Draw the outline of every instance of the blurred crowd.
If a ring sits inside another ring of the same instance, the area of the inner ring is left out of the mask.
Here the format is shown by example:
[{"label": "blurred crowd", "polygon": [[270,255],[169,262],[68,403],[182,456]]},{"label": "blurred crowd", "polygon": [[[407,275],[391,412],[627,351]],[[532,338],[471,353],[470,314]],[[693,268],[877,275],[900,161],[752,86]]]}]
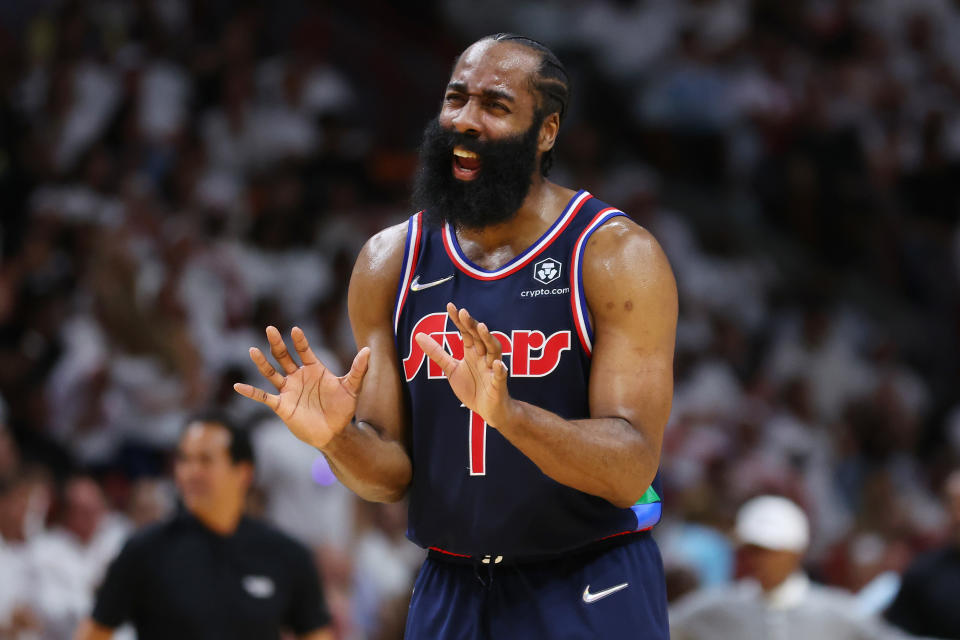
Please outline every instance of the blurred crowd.
[{"label": "blurred crowd", "polygon": [[170,454],[186,415],[206,405],[223,406],[253,430],[259,475],[251,507],[315,549],[339,639],[399,638],[409,588],[423,554],[404,538],[404,507],[361,503],[336,481],[321,455],[296,441],[281,424],[232,392],[232,382],[258,380],[246,349],[264,343],[263,326],[302,327],[329,368],[342,373],[356,351],[345,312],[345,293],[354,257],[366,236],[409,215],[408,192],[421,128],[435,112],[454,56],[475,37],[513,30],[547,42],[572,73],[574,102],[559,139],[554,181],[593,192],[653,231],[672,262],[681,295],[674,408],[664,443],[665,521],[657,527],[672,597],[731,581],[738,565],[730,534],[738,505],[760,492],[785,495],[804,508],[812,524],[806,571],[819,582],[864,594],[865,608],[883,609],[914,554],[942,543],[949,521],[937,497],[943,480],[960,462],[960,224],[960,3],[949,0],[576,0],[414,3],[198,0],[40,0],[0,5],[0,459],[0,630],[22,629],[24,638],[65,638],[88,609],[104,568],[130,531],[169,514],[177,502],[169,480]]}]

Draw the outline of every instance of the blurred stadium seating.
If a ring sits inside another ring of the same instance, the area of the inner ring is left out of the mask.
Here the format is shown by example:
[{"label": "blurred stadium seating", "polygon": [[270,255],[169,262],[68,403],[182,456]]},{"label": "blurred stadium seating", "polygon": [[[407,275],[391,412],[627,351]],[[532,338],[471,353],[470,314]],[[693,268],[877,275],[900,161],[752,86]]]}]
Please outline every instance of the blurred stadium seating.
[{"label": "blurred stadium seating", "polygon": [[[942,540],[947,520],[936,498],[941,480],[960,463],[960,199],[960,4],[946,0],[722,0],[418,2],[349,2],[185,0],[38,0],[0,4],[0,252],[0,551],[0,628],[44,628],[32,637],[68,638],[122,533],[166,514],[173,504],[168,455],[186,413],[205,404],[223,404],[254,428],[262,463],[254,507],[316,549],[341,639],[396,638],[420,552],[402,539],[403,517],[394,507],[360,504],[334,480],[320,457],[230,390],[232,381],[257,379],[246,348],[263,342],[262,326],[302,326],[333,369],[342,369],[355,353],[344,304],[352,258],[369,234],[408,215],[408,188],[422,126],[434,115],[453,58],[465,44],[489,32],[510,30],[544,40],[573,73],[574,100],[559,140],[555,181],[596,193],[654,232],[672,261],[681,294],[674,408],[664,445],[665,521],[657,528],[673,594],[730,581],[735,565],[728,533],[737,506],[759,492],[783,493],[806,507],[814,527],[809,572],[823,582],[856,591]],[[51,587],[50,571],[65,566],[73,583]]]}]

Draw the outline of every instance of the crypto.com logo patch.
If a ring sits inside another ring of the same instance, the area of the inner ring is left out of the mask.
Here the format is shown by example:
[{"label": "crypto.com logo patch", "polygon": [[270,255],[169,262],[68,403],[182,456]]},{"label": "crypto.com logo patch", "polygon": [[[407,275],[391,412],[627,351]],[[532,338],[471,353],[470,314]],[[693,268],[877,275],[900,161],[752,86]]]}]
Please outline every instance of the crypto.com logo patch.
[{"label": "crypto.com logo patch", "polygon": [[534,264],[534,279],[543,284],[548,284],[558,279],[561,274],[561,263],[551,258],[547,258]]}]

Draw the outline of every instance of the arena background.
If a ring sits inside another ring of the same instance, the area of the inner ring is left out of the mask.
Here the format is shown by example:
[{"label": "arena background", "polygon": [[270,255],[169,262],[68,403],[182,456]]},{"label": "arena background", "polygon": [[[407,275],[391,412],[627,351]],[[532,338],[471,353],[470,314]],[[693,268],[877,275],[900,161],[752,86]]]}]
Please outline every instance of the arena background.
[{"label": "arena background", "polygon": [[916,553],[942,541],[948,521],[937,495],[945,474],[960,463],[958,160],[960,156],[960,3],[943,0],[748,0],[339,2],[191,0],[13,0],[0,3],[0,415],[0,629],[11,629],[14,612],[44,632],[19,637],[66,638],[90,606],[92,590],[127,532],[171,510],[170,451],[185,414],[203,405],[222,403],[253,429],[260,465],[253,508],[315,548],[340,639],[398,638],[419,551],[403,539],[404,506],[361,504],[335,481],[321,458],[253,404],[233,395],[231,382],[258,378],[246,355],[266,324],[303,326],[332,368],[342,371],[355,352],[345,312],[345,292],[353,258],[368,235],[409,215],[408,190],[421,129],[436,111],[454,56],[476,37],[503,30],[529,35],[550,45],[573,74],[573,103],[560,134],[554,180],[613,202],[657,235],[673,264],[681,296],[674,407],[664,444],[665,521],[657,527],[672,596],[730,580],[736,564],[728,532],[737,506],[757,492],[783,493],[806,507],[814,537],[806,568],[817,580],[852,590],[891,583]]}]

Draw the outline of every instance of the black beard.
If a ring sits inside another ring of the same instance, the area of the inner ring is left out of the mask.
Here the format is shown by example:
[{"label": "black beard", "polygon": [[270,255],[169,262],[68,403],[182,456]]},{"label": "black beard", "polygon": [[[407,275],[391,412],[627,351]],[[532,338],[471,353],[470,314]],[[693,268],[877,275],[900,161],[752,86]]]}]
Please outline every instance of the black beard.
[{"label": "black beard", "polygon": [[[435,117],[425,129],[419,153],[420,162],[415,179],[412,198],[415,209],[424,211],[427,224],[437,226],[447,222],[459,228],[477,229],[507,221],[519,210],[531,187],[534,172],[537,167],[537,146],[543,115],[535,114],[534,121],[528,130],[518,136],[504,140],[481,142],[475,138],[452,130],[444,129]],[[453,150],[457,145],[478,154],[482,164],[477,177],[470,181],[462,181],[453,176]]]}]

